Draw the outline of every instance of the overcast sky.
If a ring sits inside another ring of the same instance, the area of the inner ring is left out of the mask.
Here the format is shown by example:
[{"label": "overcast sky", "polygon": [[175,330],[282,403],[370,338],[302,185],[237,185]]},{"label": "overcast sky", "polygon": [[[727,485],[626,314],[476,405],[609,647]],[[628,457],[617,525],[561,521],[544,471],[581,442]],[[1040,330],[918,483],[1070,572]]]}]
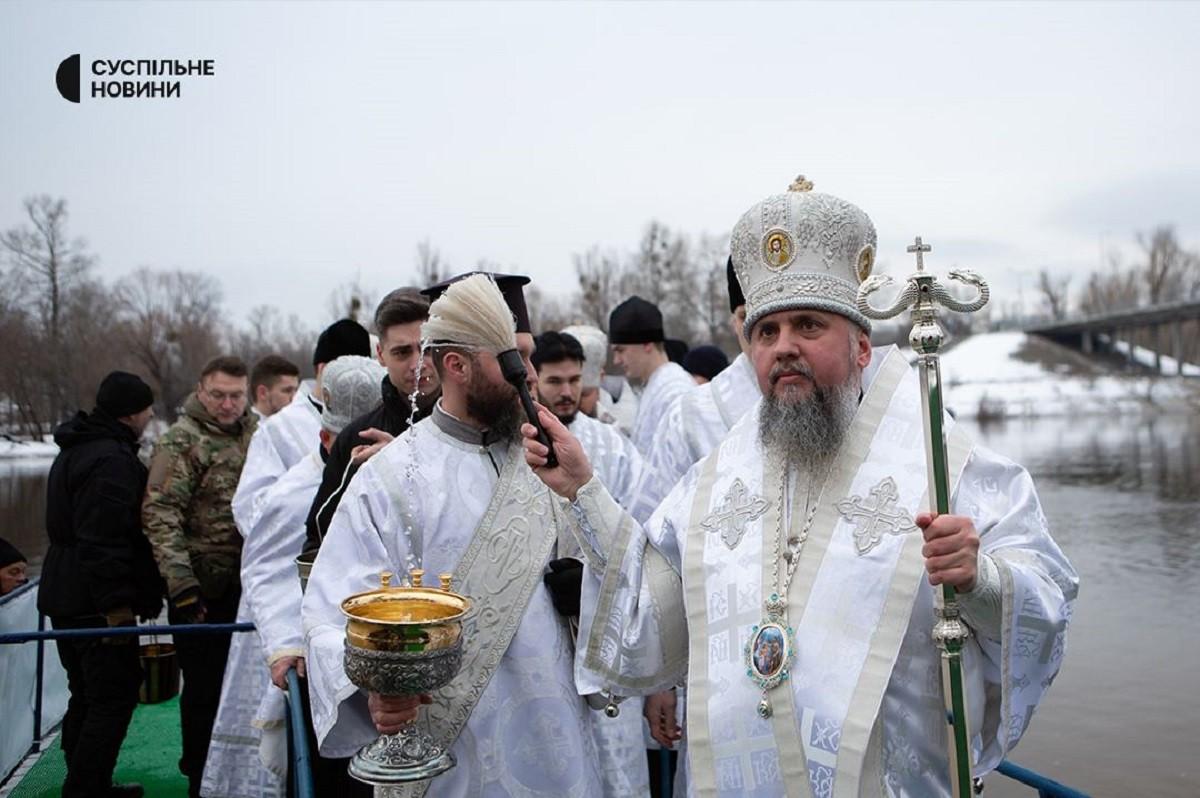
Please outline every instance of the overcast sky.
[{"label": "overcast sky", "polygon": [[[21,198],[43,192],[69,200],[72,232],[86,238],[107,279],[143,266],[205,271],[222,281],[228,308],[239,321],[252,306],[268,302],[323,323],[330,290],[355,277],[380,291],[411,281],[416,243],[428,237],[456,267],[469,268],[482,257],[530,274],[547,291],[565,294],[575,287],[571,256],[595,244],[631,250],[650,218],[690,234],[726,234],[744,210],[803,171],[821,189],[853,201],[872,216],[880,235],[879,270],[904,275],[911,267],[903,247],[918,233],[934,246],[931,267],[971,266],[989,277],[1003,301],[1030,294],[1037,269],[1083,274],[1097,267],[1104,247],[1132,246],[1134,231],[1173,222],[1188,245],[1200,246],[1200,6],[1193,4],[847,4],[645,3],[559,4],[17,3],[0,4],[0,229],[22,222]],[[213,58],[215,76],[186,78],[178,99],[94,100],[86,96],[92,59]],[[53,83],[57,64],[75,52],[83,57],[85,98],[78,106],[59,98]]]}]

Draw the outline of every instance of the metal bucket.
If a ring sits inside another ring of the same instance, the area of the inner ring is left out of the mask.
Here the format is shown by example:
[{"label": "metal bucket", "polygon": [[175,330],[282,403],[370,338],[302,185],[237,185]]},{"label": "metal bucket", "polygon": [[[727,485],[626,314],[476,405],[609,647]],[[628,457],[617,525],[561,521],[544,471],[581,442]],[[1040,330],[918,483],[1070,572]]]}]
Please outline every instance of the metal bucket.
[{"label": "metal bucket", "polygon": [[304,553],[295,558],[295,563],[297,567],[302,593],[306,590],[307,582],[317,555],[316,551]]},{"label": "metal bucket", "polygon": [[153,704],[171,699],[178,693],[180,677],[179,665],[174,644],[154,642],[140,646],[140,656],[143,673],[143,679],[139,691],[139,702],[145,704]]}]

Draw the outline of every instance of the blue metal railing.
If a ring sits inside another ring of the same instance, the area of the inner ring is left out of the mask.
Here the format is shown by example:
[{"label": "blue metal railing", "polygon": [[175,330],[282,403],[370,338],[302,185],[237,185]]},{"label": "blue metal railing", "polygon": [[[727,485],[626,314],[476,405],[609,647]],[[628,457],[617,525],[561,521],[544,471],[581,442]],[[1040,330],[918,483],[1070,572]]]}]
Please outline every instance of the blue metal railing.
[{"label": "blue metal railing", "polygon": [[[255,625],[251,623],[159,625],[45,630],[44,616],[39,613],[38,631],[0,634],[0,645],[36,642],[38,646],[34,727],[34,744],[29,753],[38,753],[41,739],[41,700],[43,680],[44,642],[49,640],[150,635],[222,634],[255,631]],[[313,798],[314,794],[307,734],[307,726],[301,701],[301,688],[295,667],[287,671],[288,697],[287,733],[291,743],[292,759],[289,776],[295,789],[293,794],[299,798]],[[31,590],[35,582],[21,588]]]},{"label": "blue metal railing", "polygon": [[[40,739],[43,649],[44,641],[56,639],[145,635],[216,634],[254,631],[255,626],[251,623],[167,625],[44,630],[44,617],[39,614],[39,629],[35,631],[0,634],[0,645],[36,642],[38,646],[37,687],[35,705],[35,741],[30,753],[37,752]],[[300,680],[294,667],[287,671],[288,702],[287,733],[291,744],[292,760],[289,775],[297,798],[313,798],[314,794],[306,718],[303,709]],[[1037,790],[1039,798],[1090,798],[1087,794],[1008,761],[1002,761],[995,772]],[[664,748],[659,777],[664,796],[671,796],[674,777],[667,752]],[[35,582],[18,589],[22,591],[33,588]]]},{"label": "blue metal railing", "polygon": [[1038,790],[1039,798],[1089,798],[1088,795],[1028,769],[1022,767],[1006,760],[1001,762],[996,768],[996,772]]}]

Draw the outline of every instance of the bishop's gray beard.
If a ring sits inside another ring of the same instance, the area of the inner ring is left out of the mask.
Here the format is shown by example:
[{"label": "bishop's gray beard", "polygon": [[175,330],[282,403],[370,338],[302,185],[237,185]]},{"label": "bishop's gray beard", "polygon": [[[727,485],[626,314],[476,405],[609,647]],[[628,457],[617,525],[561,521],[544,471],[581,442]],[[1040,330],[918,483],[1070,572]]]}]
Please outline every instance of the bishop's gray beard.
[{"label": "bishop's gray beard", "polygon": [[507,440],[517,438],[523,418],[522,409],[516,389],[507,383],[497,385],[492,383],[477,372],[473,375],[466,399],[467,411],[471,417],[487,424],[490,438]]},{"label": "bishop's gray beard", "polygon": [[[815,385],[809,394],[800,398],[781,397],[772,390],[765,393],[759,421],[759,440],[766,451],[783,456],[785,463],[813,474],[823,472],[830,466],[839,451],[857,409],[861,391],[860,374],[853,368],[844,383],[829,387]],[[811,371],[799,363],[779,368],[772,371],[772,388],[779,372],[801,373],[812,379]]]}]

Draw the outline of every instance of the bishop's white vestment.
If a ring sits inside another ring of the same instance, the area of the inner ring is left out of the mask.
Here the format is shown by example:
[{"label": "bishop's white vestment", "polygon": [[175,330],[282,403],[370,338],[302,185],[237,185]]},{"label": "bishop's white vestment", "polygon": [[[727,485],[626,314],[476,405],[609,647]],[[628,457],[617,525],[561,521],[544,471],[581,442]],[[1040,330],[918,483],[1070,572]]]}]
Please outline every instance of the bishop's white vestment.
[{"label": "bishop's white vestment", "polygon": [[[924,537],[910,520],[927,503],[925,458],[917,376],[894,350],[879,364],[826,480],[792,474],[758,444],[758,407],[743,417],[713,453],[689,470],[644,527],[620,510],[594,478],[572,504],[572,524],[594,578],[585,578],[576,674],[582,690],[611,684],[621,691],[651,693],[670,687],[686,673],[689,794],[700,796],[949,796],[945,714],[941,697],[939,655],[930,638],[935,598],[920,555]],[[1076,574],[1049,534],[1031,479],[1023,468],[971,442],[956,425],[947,433],[953,512],[970,517],[981,535],[980,578],[973,592],[961,594],[964,616],[974,631],[963,651],[975,774],[987,773],[1016,745],[1061,664],[1067,627],[1078,586]],[[766,691],[750,678],[767,624],[764,601],[781,588],[776,551],[793,550],[798,565],[785,597],[791,654],[786,681]],[[765,719],[756,711],[765,694],[772,712]]]},{"label": "bishop's white vestment", "polygon": [[242,599],[238,620],[254,622],[258,631],[233,635],[222,687],[221,698],[205,769],[202,793],[207,798],[254,798],[283,794],[288,763],[286,741],[286,696],[270,682],[270,664],[285,656],[305,656],[303,632],[300,620],[301,586],[294,561],[304,546],[306,517],[324,472],[316,437],[311,450],[261,494],[259,511],[245,537],[241,565]]},{"label": "bishop's white vestment", "polygon": [[259,423],[248,447],[244,466],[232,502],[232,510],[237,527],[245,537],[261,504],[262,494],[292,466],[314,450],[319,440],[320,422],[320,408],[313,393],[316,385],[314,380],[305,380],[300,385],[292,401],[281,410]]},{"label": "bishop's white vestment", "polygon": [[[622,701],[617,718],[610,718],[602,711],[593,710],[588,713],[598,751],[600,769],[606,798],[631,798],[649,795],[649,774],[647,765],[641,698],[635,697]],[[631,441],[612,426],[579,413],[567,428],[580,441],[597,477],[621,507],[628,507],[640,481],[644,465],[643,458]]]},{"label": "bishop's white vestment", "polygon": [[434,736],[450,746],[458,765],[444,774],[394,794],[442,796],[521,795],[601,797],[601,781],[585,705],[573,682],[573,646],[567,623],[557,614],[542,579],[549,560],[561,556],[558,536],[566,525],[560,514],[565,509],[530,471],[516,441],[487,441],[480,432],[446,414],[438,404],[432,414],[384,448],[358,471],[344,494],[314,566],[302,604],[309,655],[307,662],[314,725],[322,756],[347,757],[378,737],[366,708],[366,695],[348,681],[343,668],[344,622],[339,603],[350,594],[378,587],[381,570],[404,574],[419,563],[427,574],[454,573],[453,589],[468,596],[476,609],[464,624],[463,669],[451,684],[433,694],[434,704],[422,707],[420,723],[430,722]]},{"label": "bishop's white vestment", "polygon": [[711,381],[683,394],[672,406],[654,434],[635,500],[632,505],[617,499],[640,522],[644,523],[690,467],[712,451],[734,425],[761,397],[756,375],[748,357],[743,352]]},{"label": "bishop's white vestment", "polygon": [[689,374],[676,363],[668,362],[654,371],[647,381],[638,398],[637,414],[631,437],[635,445],[644,457],[649,456],[654,436],[672,405],[683,395],[696,389],[697,385]]}]

